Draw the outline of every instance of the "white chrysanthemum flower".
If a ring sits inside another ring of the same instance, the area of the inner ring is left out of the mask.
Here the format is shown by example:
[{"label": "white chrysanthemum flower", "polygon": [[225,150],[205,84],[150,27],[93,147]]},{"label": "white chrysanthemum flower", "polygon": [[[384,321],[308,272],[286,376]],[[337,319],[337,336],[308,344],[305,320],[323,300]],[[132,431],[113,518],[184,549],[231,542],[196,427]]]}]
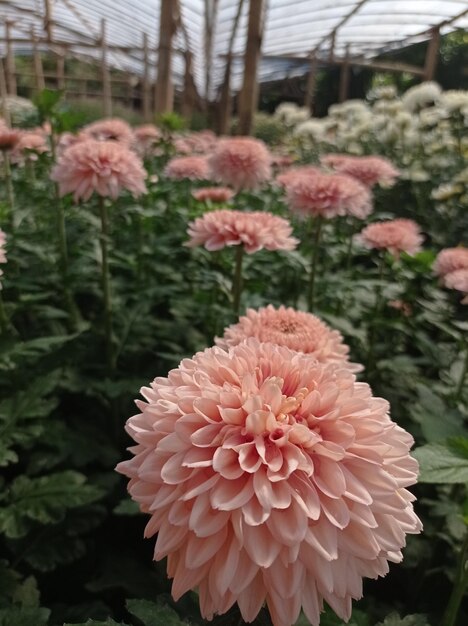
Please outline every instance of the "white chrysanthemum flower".
[{"label": "white chrysanthemum flower", "polygon": [[402,102],[405,109],[412,112],[424,107],[439,100],[442,91],[440,86],[436,83],[432,81],[428,81],[412,87],[405,92],[402,97]]},{"label": "white chrysanthemum flower", "polygon": [[442,93],[440,99],[440,104],[444,109],[450,113],[454,113],[464,111],[468,105],[468,90],[449,90]]},{"label": "white chrysanthemum flower", "polygon": [[319,141],[323,138],[325,131],[324,125],[322,120],[311,118],[298,124],[294,130],[294,135],[302,139],[305,139],[311,141]]}]

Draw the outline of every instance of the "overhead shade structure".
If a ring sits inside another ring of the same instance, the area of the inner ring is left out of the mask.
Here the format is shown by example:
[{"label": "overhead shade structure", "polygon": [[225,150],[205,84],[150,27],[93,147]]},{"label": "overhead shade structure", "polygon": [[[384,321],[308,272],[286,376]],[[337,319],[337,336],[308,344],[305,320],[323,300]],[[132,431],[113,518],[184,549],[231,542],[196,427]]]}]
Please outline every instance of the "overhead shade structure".
[{"label": "overhead shade structure", "polygon": [[[265,0],[265,18],[260,62],[257,74],[258,81],[277,80],[289,75],[302,74],[308,70],[312,58],[319,62],[332,56],[339,61],[358,59],[364,62],[382,53],[408,44],[435,38],[435,31],[443,35],[457,28],[468,29],[468,0],[333,0]],[[154,83],[156,78],[161,0],[100,0],[0,0],[0,55],[10,59],[7,65],[11,70],[11,53],[33,53],[31,31],[35,33],[35,47],[41,51],[52,50],[58,55],[79,55],[100,61],[102,56],[101,27],[104,18],[106,39],[106,63],[109,67],[124,70]],[[212,100],[217,98],[225,75],[226,56],[231,53],[231,90],[238,92],[242,85],[248,23],[249,2],[244,2],[238,18],[239,0],[173,0],[179,7],[184,29],[178,28],[172,40],[172,82],[177,90],[182,91],[186,72],[185,62],[189,58],[195,86],[199,94]],[[421,77],[427,77],[435,62],[437,45],[432,46],[432,58]],[[210,42],[206,45],[206,26],[210,24]],[[233,26],[236,18],[239,23],[232,40]]]}]

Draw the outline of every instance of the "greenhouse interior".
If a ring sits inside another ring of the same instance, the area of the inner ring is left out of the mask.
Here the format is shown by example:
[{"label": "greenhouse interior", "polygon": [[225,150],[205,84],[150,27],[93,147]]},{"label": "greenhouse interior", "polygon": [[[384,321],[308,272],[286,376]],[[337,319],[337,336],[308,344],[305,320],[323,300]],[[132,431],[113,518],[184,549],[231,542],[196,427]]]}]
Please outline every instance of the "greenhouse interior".
[{"label": "greenhouse interior", "polygon": [[0,590],[0,626],[467,626],[468,608],[468,0],[0,0]]}]

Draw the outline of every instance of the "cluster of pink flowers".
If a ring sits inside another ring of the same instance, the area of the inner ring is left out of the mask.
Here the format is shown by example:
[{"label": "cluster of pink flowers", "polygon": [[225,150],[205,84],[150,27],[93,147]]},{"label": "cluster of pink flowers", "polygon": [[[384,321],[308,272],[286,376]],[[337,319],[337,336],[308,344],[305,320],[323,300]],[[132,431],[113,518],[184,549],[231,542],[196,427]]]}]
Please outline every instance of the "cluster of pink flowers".
[{"label": "cluster of pink flowers", "polygon": [[461,247],[443,249],[437,256],[433,268],[435,272],[441,279],[444,286],[450,289],[454,289],[463,293],[462,304],[468,304],[468,248]]},{"label": "cluster of pink flowers", "polygon": [[205,202],[209,201],[213,203],[223,203],[227,202],[235,196],[234,191],[226,187],[205,187],[192,192],[193,197],[197,200],[201,202]]},{"label": "cluster of pink flowers", "polygon": [[190,239],[185,245],[192,247],[202,245],[208,250],[212,251],[219,250],[227,246],[241,245],[249,255],[262,249],[273,250],[294,250],[299,243],[297,239],[291,236],[292,228],[288,220],[266,212],[248,212],[226,209],[221,209],[204,214],[189,224],[188,231]]},{"label": "cluster of pink flowers", "polygon": [[146,174],[140,159],[124,144],[114,141],[97,141],[93,139],[86,139],[73,144],[62,153],[52,171],[51,178],[59,184],[59,191],[62,196],[69,193],[73,193],[75,201],[88,200],[94,192],[101,196],[108,196],[115,200],[125,188],[136,197],[146,192],[145,182]]},{"label": "cluster of pink flowers", "polygon": [[266,146],[262,141],[249,137],[234,137],[219,140],[209,158],[209,164],[212,179],[234,188],[235,190],[252,189],[259,187],[271,178],[271,156]]},{"label": "cluster of pink flowers", "polygon": [[387,158],[376,156],[354,156],[338,154],[324,155],[321,159],[321,163],[326,166],[331,168],[340,173],[348,175],[358,180],[368,187],[372,187],[377,184],[384,186],[392,186],[395,182],[400,173]]},{"label": "cluster of pink flowers", "polygon": [[408,453],[414,439],[389,418],[387,401],[373,397],[368,384],[358,383],[349,368],[325,363],[283,346],[248,339],[231,348],[213,347],[182,361],[179,367],[140,390],[146,401],[136,401],[141,412],[128,420],[126,430],[136,443],[131,449],[133,458],[118,465],[117,470],[129,478],[129,494],[150,517],[144,535],[150,537],[158,533],[154,554],[156,560],[167,557],[167,574],[173,579],[172,594],[176,600],[189,590],[198,586],[201,614],[209,620],[217,613],[224,613],[237,601],[244,621],[253,621],[265,602],[275,626],[290,626],[297,621],[301,607],[310,623],[318,625],[325,600],[344,621],[350,618],[352,600],[362,596],[362,578],[384,576],[389,570],[388,562],[400,562],[406,534],[419,533],[422,526],[412,507],[413,496],[406,488],[416,482],[418,466]]},{"label": "cluster of pink flowers", "polygon": [[241,317],[237,323],[226,328],[223,337],[215,339],[217,345],[225,349],[232,347],[251,337],[258,339],[261,343],[271,343],[286,347],[292,350],[308,354],[319,362],[325,364],[335,363],[354,372],[361,371],[363,366],[349,362],[349,348],[345,343],[340,332],[332,329],[315,315],[282,306],[276,309],[271,305],[257,310],[247,308],[246,315]]},{"label": "cluster of pink flowers", "polygon": [[367,217],[372,209],[372,200],[370,192],[366,187],[350,176],[336,174],[316,173],[312,172],[312,174],[298,175],[288,182],[286,189],[287,199],[291,211],[303,217],[318,216],[329,218],[346,215],[351,215],[360,219]]},{"label": "cluster of pink flowers", "polygon": [[374,248],[388,251],[396,257],[402,252],[412,255],[420,251],[423,240],[419,227],[413,220],[401,218],[382,222],[377,222],[369,225],[362,230],[359,237],[360,241],[368,248]]},{"label": "cluster of pink flowers", "polygon": [[207,158],[203,156],[188,156],[186,157],[179,157],[171,159],[166,166],[165,170],[165,174],[168,178],[176,180],[188,179],[191,180],[205,180],[209,178],[209,170]]}]

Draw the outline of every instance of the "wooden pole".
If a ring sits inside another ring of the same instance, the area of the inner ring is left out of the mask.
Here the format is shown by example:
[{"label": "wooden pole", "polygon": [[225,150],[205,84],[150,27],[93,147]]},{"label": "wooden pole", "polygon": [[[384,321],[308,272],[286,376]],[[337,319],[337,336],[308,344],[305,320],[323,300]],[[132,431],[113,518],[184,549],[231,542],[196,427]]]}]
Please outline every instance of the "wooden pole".
[{"label": "wooden pole", "polygon": [[151,121],[151,99],[150,80],[149,76],[150,72],[149,56],[148,37],[146,31],[143,34],[143,82],[142,86],[143,112],[144,121],[147,122]]},{"label": "wooden pole", "polygon": [[175,22],[173,13],[174,7],[172,0],[161,0],[160,11],[159,37],[158,60],[158,67],[155,96],[155,113],[161,113],[168,112],[173,110],[173,95],[171,75],[172,47],[172,40],[175,29]]},{"label": "wooden pole", "polygon": [[433,80],[437,66],[440,43],[440,31],[438,27],[431,30],[431,37],[428,43],[427,47],[425,60],[423,80],[428,81]]},{"label": "wooden pole", "polygon": [[7,20],[5,23],[6,59],[5,57],[5,71],[7,88],[9,95],[16,95],[17,93],[16,70],[14,53],[11,40],[11,22]]},{"label": "wooden pole", "polygon": [[349,51],[349,46],[346,46],[346,53],[344,62],[341,66],[340,72],[339,93],[339,102],[345,102],[348,98],[349,94],[350,76],[350,72],[351,70],[349,60],[350,56]]},{"label": "wooden pole", "polygon": [[244,74],[242,90],[241,89],[239,104],[239,134],[244,135],[250,134],[252,126],[254,112],[257,107],[258,96],[257,73],[258,63],[261,49],[263,24],[262,23],[264,3],[263,0],[250,0],[249,11],[248,30],[244,61]]},{"label": "wooden pole", "polygon": [[192,71],[192,65],[193,55],[188,49],[184,54],[185,61],[184,88],[182,96],[181,111],[182,115],[189,120],[191,117],[197,96],[196,88],[194,83]]},{"label": "wooden pole", "polygon": [[66,50],[62,49],[57,53],[56,74],[57,89],[61,90],[65,90],[65,64]]},{"label": "wooden pole", "polygon": [[313,107],[314,103],[317,73],[318,64],[316,54],[312,53],[310,61],[310,65],[309,72],[307,77],[307,81],[304,105],[307,108],[313,113]]},{"label": "wooden pole", "polygon": [[30,31],[31,35],[31,39],[33,52],[33,60],[35,76],[35,82],[36,90],[39,92],[45,89],[45,83],[42,60],[41,54],[38,48],[37,39],[33,28],[32,26]]},{"label": "wooden pole", "polygon": [[219,0],[205,0],[205,105],[207,105],[210,96],[211,84],[212,57],[213,49],[213,35],[217,18]]},{"label": "wooden pole", "polygon": [[237,12],[234,20],[229,42],[228,50],[225,67],[224,78],[221,89],[219,105],[219,116],[218,129],[220,134],[228,134],[231,112],[231,103],[230,82],[233,54],[233,47],[243,6],[244,0],[239,0]]},{"label": "wooden pole", "polygon": [[112,117],[112,94],[110,77],[107,62],[106,24],[105,18],[101,18],[101,67],[103,86],[103,112],[105,117]]},{"label": "wooden pole", "polygon": [[52,12],[52,8],[50,0],[44,0],[44,29],[47,35],[47,40],[50,44],[53,38],[52,34],[53,26]]},{"label": "wooden pole", "polygon": [[335,58],[335,51],[336,33],[336,29],[332,31],[330,38],[329,60],[331,63],[334,62]]},{"label": "wooden pole", "polygon": [[9,126],[11,125],[11,118],[8,106],[7,97],[8,96],[6,83],[4,70],[3,59],[0,59],[0,90],[1,106],[1,110],[2,116],[6,124]]}]

